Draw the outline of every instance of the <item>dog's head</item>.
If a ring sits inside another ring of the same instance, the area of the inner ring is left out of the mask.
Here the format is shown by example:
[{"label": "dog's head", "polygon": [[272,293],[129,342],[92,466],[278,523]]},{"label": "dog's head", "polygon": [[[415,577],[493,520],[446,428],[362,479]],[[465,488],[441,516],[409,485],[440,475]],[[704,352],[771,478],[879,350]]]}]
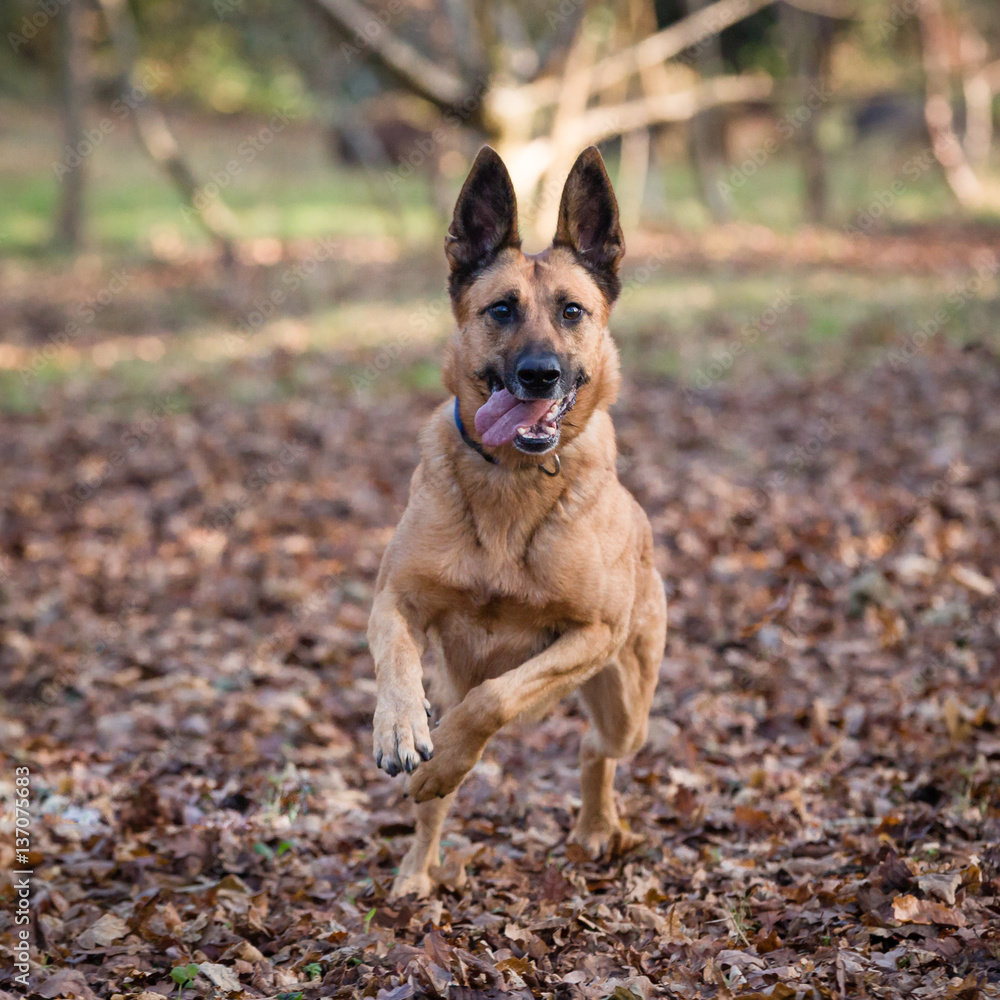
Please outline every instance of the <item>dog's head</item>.
[{"label": "dog's head", "polygon": [[444,249],[450,266],[449,289],[458,330],[445,358],[444,379],[488,448],[510,444],[527,454],[543,454],[578,435],[596,409],[610,406],[618,387],[618,356],[606,325],[620,287],[617,271],[624,247],[616,200],[601,157],[595,146],[583,151],[572,168],[562,193],[556,232],[550,247],[536,256],[521,252],[514,189],[505,165],[494,150],[485,146],[479,153],[458,199]]}]

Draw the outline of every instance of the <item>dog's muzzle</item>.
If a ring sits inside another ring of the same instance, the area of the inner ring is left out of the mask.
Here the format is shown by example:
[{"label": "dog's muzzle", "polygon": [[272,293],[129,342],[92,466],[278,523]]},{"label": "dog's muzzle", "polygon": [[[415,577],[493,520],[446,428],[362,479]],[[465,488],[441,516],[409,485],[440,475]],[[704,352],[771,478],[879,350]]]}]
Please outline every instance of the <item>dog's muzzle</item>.
[{"label": "dog's muzzle", "polygon": [[497,447],[511,442],[518,450],[531,454],[543,454],[555,448],[559,442],[561,423],[576,401],[578,386],[574,386],[565,396],[553,398],[523,398],[503,388],[495,390],[487,402],[476,412],[475,425],[485,447]]}]

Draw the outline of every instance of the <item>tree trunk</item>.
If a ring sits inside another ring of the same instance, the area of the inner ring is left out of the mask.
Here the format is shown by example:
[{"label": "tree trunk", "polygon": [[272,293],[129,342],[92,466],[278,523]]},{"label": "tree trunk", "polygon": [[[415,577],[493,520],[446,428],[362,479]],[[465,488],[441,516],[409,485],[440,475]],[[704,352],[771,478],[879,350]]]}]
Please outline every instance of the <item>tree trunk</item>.
[{"label": "tree trunk", "polygon": [[526,220],[529,232],[546,239],[555,231],[562,183],[579,152],[580,144],[577,123],[587,108],[592,69],[597,57],[598,35],[585,15],[569,53],[563,87],[550,130],[552,155],[543,174],[537,200],[532,202],[533,212],[529,212]]},{"label": "tree trunk", "polygon": [[[711,108],[697,114],[692,120],[689,128],[691,157],[703,199],[715,223],[729,221],[731,206],[720,181],[725,181],[726,169],[725,138],[725,116],[721,109]],[[694,63],[703,78],[719,75],[723,70],[718,33],[704,39],[694,50]],[[706,6],[707,0],[686,0],[686,6],[689,16]]]},{"label": "tree trunk", "polygon": [[832,38],[833,26],[829,19],[802,9],[784,6],[781,12],[781,23],[792,68],[796,78],[799,103],[793,111],[792,125],[796,128],[798,150],[805,181],[805,216],[811,222],[817,224],[823,222],[827,213],[828,187],[825,157],[818,140],[818,127],[823,99],[823,85]]},{"label": "tree trunk", "polygon": [[622,137],[621,148],[621,158],[616,187],[622,228],[627,232],[635,231],[640,227],[642,216],[642,209],[647,182],[651,147],[651,136],[648,127],[630,132]]},{"label": "tree trunk", "polygon": [[961,67],[965,105],[965,126],[964,148],[972,169],[980,171],[987,167],[993,138],[992,106],[994,94],[984,70],[989,51],[984,38],[973,26],[966,24],[960,41]]},{"label": "tree trunk", "polygon": [[78,249],[82,239],[85,183],[86,177],[86,156],[84,152],[84,112],[89,100],[90,83],[88,46],[83,33],[83,0],[69,0],[57,15],[60,47],[60,110],[65,148],[59,162],[60,171],[61,195],[53,241],[58,248],[70,251]]},{"label": "tree trunk", "polygon": [[956,198],[962,206],[973,207],[980,205],[984,199],[982,185],[969,163],[962,146],[955,134],[951,98],[950,60],[948,50],[949,24],[939,0],[923,0],[918,9],[923,48],[923,58],[926,81],[925,117],[934,153]]}]

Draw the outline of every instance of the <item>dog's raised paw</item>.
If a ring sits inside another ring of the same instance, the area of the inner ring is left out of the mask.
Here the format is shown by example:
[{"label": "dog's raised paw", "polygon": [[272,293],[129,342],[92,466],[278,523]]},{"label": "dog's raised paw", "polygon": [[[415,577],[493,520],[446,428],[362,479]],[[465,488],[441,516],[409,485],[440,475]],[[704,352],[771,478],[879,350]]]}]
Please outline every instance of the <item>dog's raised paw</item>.
[{"label": "dog's raised paw", "polygon": [[420,699],[412,707],[406,708],[377,706],[374,718],[373,755],[377,766],[394,777],[402,771],[413,772],[421,762],[430,760],[434,752],[424,700]]},{"label": "dog's raised paw", "polygon": [[409,781],[408,792],[417,804],[435,798],[440,798],[456,790],[470,769],[474,766],[478,759],[477,755],[463,756],[439,747],[439,751],[436,757],[418,770]]},{"label": "dog's raised paw", "polygon": [[484,740],[474,738],[465,718],[454,709],[442,719],[441,724],[434,730],[435,742],[435,757],[419,768],[409,781],[408,792],[417,803],[444,796],[456,790],[466,775],[477,764],[485,745]]},{"label": "dog's raised paw", "polygon": [[408,787],[408,794],[412,796],[415,802],[420,803],[435,798],[443,797],[456,789],[461,782],[467,772],[460,768],[449,768],[443,758],[439,758],[429,764],[411,777]]}]

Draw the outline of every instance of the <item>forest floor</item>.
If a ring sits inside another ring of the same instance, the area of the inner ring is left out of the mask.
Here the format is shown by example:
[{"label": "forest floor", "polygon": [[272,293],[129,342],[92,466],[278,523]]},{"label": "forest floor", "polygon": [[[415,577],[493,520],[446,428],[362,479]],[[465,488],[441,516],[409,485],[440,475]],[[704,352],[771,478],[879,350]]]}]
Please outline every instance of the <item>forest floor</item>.
[{"label": "forest floor", "polygon": [[[1000,998],[1000,351],[993,232],[937,230],[848,240],[841,233],[776,236],[750,226],[704,236],[634,240],[618,322],[626,374],[616,413],[621,477],[650,515],[669,598],[669,633],[647,746],[619,768],[620,808],[646,842],[630,855],[591,862],[565,844],[578,799],[576,758],[585,721],[572,698],[541,723],[504,730],[462,787],[447,831],[440,889],[431,900],[391,902],[386,895],[413,824],[402,777],[389,780],[371,761],[372,668],[364,631],[378,562],[405,503],[419,426],[442,397],[435,368],[447,321],[438,260],[342,241],[327,253],[258,242],[236,275],[220,275],[200,260],[134,264],[110,294],[118,264],[4,263],[0,485],[0,791],[10,799],[18,766],[30,769],[33,997],[387,997],[709,998]],[[0,1000],[25,994],[14,979],[15,889],[0,886]],[[312,259],[299,291],[258,324],[251,316]],[[14,826],[0,826],[0,870],[15,870]]]}]

